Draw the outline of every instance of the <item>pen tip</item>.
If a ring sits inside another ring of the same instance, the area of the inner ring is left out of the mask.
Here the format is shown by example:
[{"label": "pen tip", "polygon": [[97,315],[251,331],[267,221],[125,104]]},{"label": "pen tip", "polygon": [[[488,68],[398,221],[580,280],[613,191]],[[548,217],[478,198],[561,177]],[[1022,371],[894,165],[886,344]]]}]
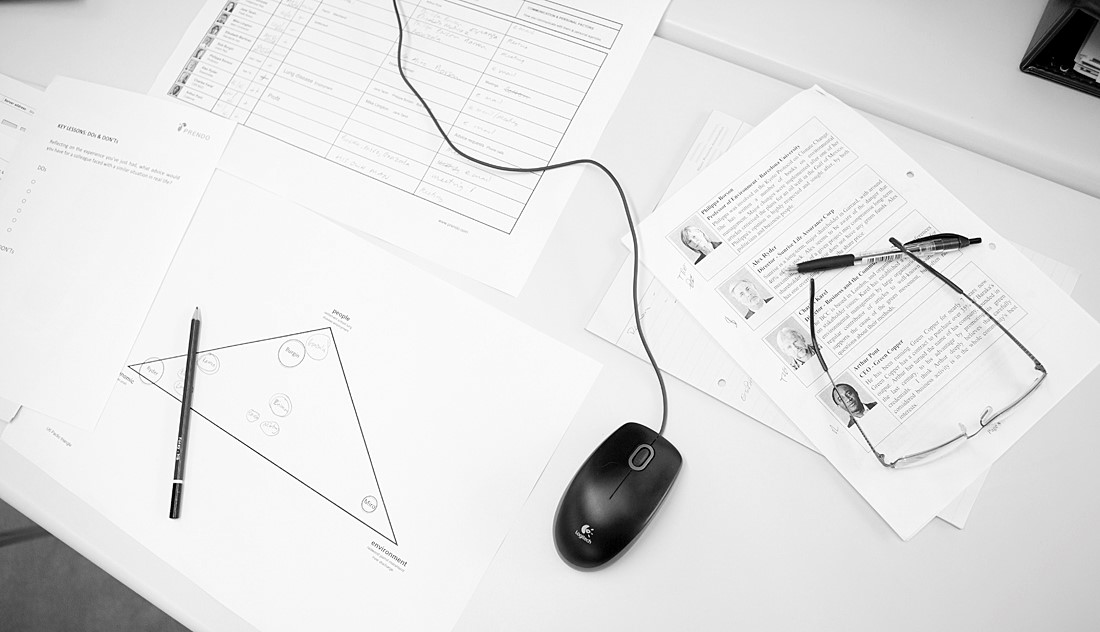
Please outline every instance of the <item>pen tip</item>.
[{"label": "pen tip", "polygon": [[201,315],[200,308],[196,307],[193,315],[193,319],[196,320],[201,320]]},{"label": "pen tip", "polygon": [[971,238],[969,241],[970,245],[973,245],[982,243],[982,238],[978,237],[974,237],[976,238]]},{"label": "pen tip", "polygon": [[786,272],[790,274],[794,274],[798,273],[798,269],[797,265],[791,265],[786,268],[785,269]]}]

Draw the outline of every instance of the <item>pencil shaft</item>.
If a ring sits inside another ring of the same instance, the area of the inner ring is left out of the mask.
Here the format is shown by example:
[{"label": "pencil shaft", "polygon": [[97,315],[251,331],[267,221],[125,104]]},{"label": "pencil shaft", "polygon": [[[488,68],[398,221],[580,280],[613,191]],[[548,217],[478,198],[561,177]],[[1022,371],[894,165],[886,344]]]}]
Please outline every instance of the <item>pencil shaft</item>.
[{"label": "pencil shaft", "polygon": [[181,401],[181,409],[174,464],[172,492],[170,506],[170,518],[179,518],[187,441],[196,365],[198,343],[201,320],[197,308],[195,316],[191,321],[183,389]]}]

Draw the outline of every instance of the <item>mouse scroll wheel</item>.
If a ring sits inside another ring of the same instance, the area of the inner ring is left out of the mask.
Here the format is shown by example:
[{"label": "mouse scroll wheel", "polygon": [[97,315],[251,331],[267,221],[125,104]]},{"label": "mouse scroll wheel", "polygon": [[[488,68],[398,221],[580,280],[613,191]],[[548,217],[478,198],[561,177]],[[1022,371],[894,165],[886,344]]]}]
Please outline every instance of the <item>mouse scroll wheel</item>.
[{"label": "mouse scroll wheel", "polygon": [[639,444],[629,458],[629,465],[632,470],[637,471],[643,470],[650,462],[654,454],[652,446],[645,444]]}]

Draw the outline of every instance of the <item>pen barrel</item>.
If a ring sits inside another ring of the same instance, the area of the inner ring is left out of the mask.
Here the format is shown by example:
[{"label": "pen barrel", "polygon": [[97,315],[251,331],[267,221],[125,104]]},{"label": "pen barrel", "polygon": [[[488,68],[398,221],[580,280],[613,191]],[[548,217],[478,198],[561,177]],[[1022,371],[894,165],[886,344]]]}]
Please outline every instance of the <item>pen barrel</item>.
[{"label": "pen barrel", "polygon": [[851,254],[826,257],[805,262],[797,263],[797,273],[804,273],[853,266],[855,262],[855,256]]}]

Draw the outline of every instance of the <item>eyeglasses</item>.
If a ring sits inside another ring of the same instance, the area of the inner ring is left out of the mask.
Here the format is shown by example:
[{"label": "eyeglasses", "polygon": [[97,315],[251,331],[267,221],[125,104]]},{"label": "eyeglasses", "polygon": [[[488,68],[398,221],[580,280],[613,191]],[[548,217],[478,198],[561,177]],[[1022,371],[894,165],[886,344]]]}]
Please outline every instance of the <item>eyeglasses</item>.
[{"label": "eyeglasses", "polygon": [[997,411],[987,406],[979,417],[979,428],[972,433],[968,433],[965,424],[959,423],[959,434],[933,447],[890,460],[876,449],[861,426],[849,401],[839,389],[829,370],[816,338],[814,310],[815,282],[811,277],[809,306],[811,342],[821,365],[832,386],[833,401],[840,403],[849,414],[848,428],[855,426],[882,466],[889,468],[903,468],[927,463],[940,458],[953,451],[978,434],[987,426],[1010,411],[1034,392],[1048,375],[1045,367],[1012,333],[976,301],[953,282],[910,251],[896,239],[890,238],[890,243],[945,283],[948,287],[964,297],[994,324],[1034,362],[1034,368],[1038,375],[1024,393]]}]

